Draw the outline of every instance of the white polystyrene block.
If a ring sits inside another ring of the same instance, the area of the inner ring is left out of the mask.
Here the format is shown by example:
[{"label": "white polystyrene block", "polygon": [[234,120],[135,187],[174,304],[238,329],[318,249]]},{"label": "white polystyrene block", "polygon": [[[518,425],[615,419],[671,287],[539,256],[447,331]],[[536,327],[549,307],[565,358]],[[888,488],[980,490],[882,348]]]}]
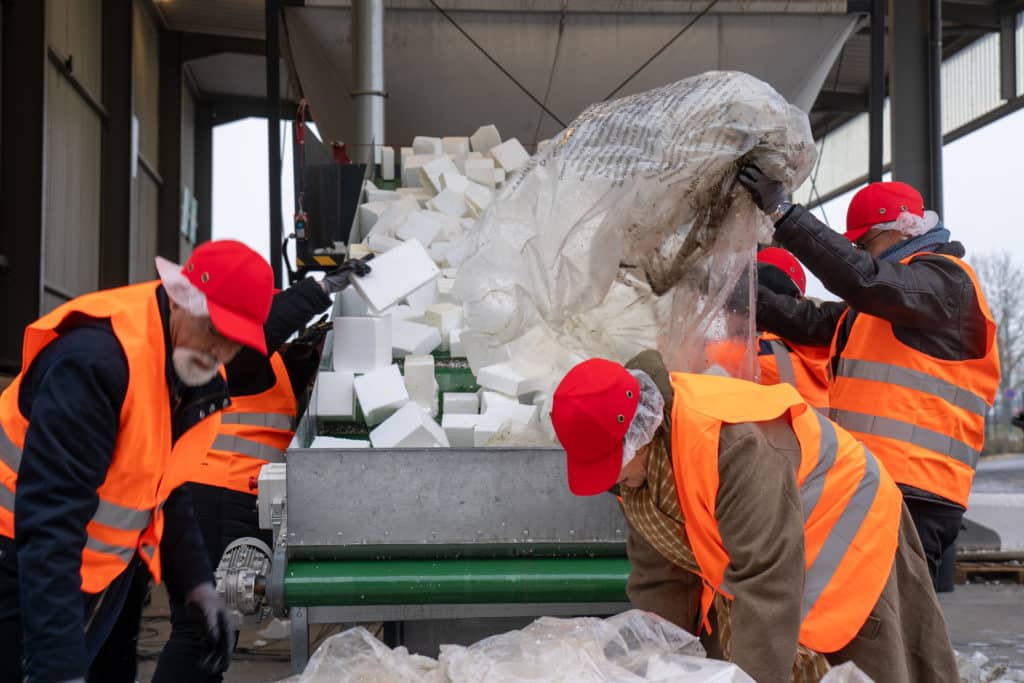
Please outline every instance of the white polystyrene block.
[{"label": "white polystyrene block", "polygon": [[465,242],[460,240],[461,241],[453,241],[446,252],[445,256],[445,260],[450,267],[458,268],[466,258],[465,248]]},{"label": "white polystyrene block", "polygon": [[501,184],[505,182],[507,175],[505,168],[494,168],[494,181],[496,186]]},{"label": "white polystyrene block", "polygon": [[395,180],[395,148],[388,146],[381,147],[381,178],[385,180]]},{"label": "white polystyrene block", "polygon": [[462,330],[453,330],[449,336],[449,353],[452,358],[464,358],[466,354],[461,339]]},{"label": "white polystyrene block", "polygon": [[390,364],[392,344],[390,320],[386,317],[365,316],[367,317],[339,317],[334,320],[333,357],[333,367],[334,371],[368,372],[386,367]]},{"label": "white polystyrene block", "polygon": [[538,413],[538,408],[533,405],[523,405],[519,403],[512,403],[496,402],[491,407],[482,414],[489,419],[496,418],[502,423],[509,421],[527,425],[533,424],[537,421]]},{"label": "white polystyrene block", "polygon": [[460,174],[465,174],[465,162],[467,158],[467,154],[453,154],[449,156],[455,165],[457,169]]},{"label": "white polystyrene block", "polygon": [[393,202],[401,199],[401,194],[394,190],[376,190],[367,192],[366,197],[367,202]]},{"label": "white polystyrene block", "polygon": [[494,160],[489,158],[481,159],[468,159],[465,163],[465,174],[468,179],[478,183],[486,187],[491,188],[495,186],[495,170]]},{"label": "white polystyrene block", "polygon": [[501,138],[498,129],[493,125],[486,125],[479,128],[470,138],[471,147],[474,152],[486,153],[496,146],[501,144]]},{"label": "white polystyrene block", "polygon": [[441,176],[446,173],[460,173],[452,160],[446,156],[442,156],[434,159],[422,165],[418,170],[420,177],[422,187],[429,189],[436,193],[442,190]]},{"label": "white polystyrene block", "polygon": [[545,139],[537,142],[536,151],[538,153],[542,151],[551,144],[551,139]]},{"label": "white polystyrene block", "polygon": [[368,234],[379,218],[390,206],[390,202],[368,202],[358,207],[359,223],[363,235]]},{"label": "white polystyrene block", "polygon": [[422,355],[431,353],[441,345],[441,339],[439,331],[434,327],[420,323],[397,319],[391,319],[392,339],[392,355],[396,357],[412,355]]},{"label": "white polystyrene block", "polygon": [[449,347],[449,336],[452,331],[461,328],[463,317],[462,307],[451,303],[438,303],[430,306],[426,309],[424,317],[425,323],[438,329],[442,340],[441,350],[447,351]]},{"label": "white polystyrene block", "polygon": [[450,447],[450,443],[443,429],[415,403],[408,403],[397,411],[372,431],[369,436],[374,448]]},{"label": "white polystyrene block", "polygon": [[363,317],[369,315],[369,311],[368,306],[364,299],[351,287],[347,287],[336,295],[337,309],[340,316],[347,317]]},{"label": "white polystyrene block", "polygon": [[460,218],[466,214],[468,209],[466,201],[463,194],[451,189],[443,189],[427,203],[428,207],[446,215]]},{"label": "white polystyrene block", "polygon": [[371,448],[371,444],[368,440],[350,439],[328,436],[315,436],[310,445],[310,448],[319,449],[317,448],[332,449],[354,449]]},{"label": "white polystyrene block", "polygon": [[429,408],[437,385],[434,373],[434,360],[432,355],[410,355],[405,358],[403,378],[411,400],[415,401],[424,407]]},{"label": "white polystyrene block", "polygon": [[402,169],[402,184],[403,188],[422,187],[419,171],[422,166],[438,158],[437,156],[430,154],[415,154],[403,158]]},{"label": "white polystyrene block", "polygon": [[437,289],[436,280],[432,280],[406,296],[406,302],[414,309],[418,310],[421,314],[425,312],[427,308],[437,302]]},{"label": "white polystyrene block", "polygon": [[370,254],[371,252],[367,244],[361,242],[348,245],[347,252],[349,258],[362,258]]},{"label": "white polystyrene block", "polygon": [[423,311],[414,308],[407,304],[397,304],[387,309],[386,313],[393,320],[410,320],[416,322],[420,322]]},{"label": "white polystyrene block", "polygon": [[397,190],[403,199],[416,203],[414,209],[420,209],[424,208],[426,203],[434,196],[434,192],[429,189],[421,187],[404,187]]},{"label": "white polystyrene block", "polygon": [[488,416],[480,415],[474,429],[474,447],[484,447],[487,443],[501,427],[504,422],[499,416],[495,415]]},{"label": "white polystyrene block", "polygon": [[[446,263],[446,253],[451,244],[449,241],[433,241],[428,249],[428,250],[432,258],[439,266]],[[438,299],[439,301],[443,300],[440,293],[440,287],[438,293]]]},{"label": "white polystyrene block", "polygon": [[368,250],[375,254],[383,254],[402,245],[402,241],[382,235],[374,234],[369,236],[367,243]]},{"label": "white polystyrene block", "polygon": [[517,397],[504,394],[498,392],[481,389],[479,392],[480,402],[480,413],[486,413],[500,404],[511,404],[520,405]]},{"label": "white polystyrene block", "polygon": [[446,411],[443,416],[441,425],[449,441],[451,448],[467,448],[475,446],[475,431],[477,424],[481,421],[481,416],[474,414],[460,414],[450,413]]},{"label": "white polystyrene block", "polygon": [[441,175],[440,179],[443,190],[452,190],[459,194],[464,193],[469,186],[471,181],[464,175],[460,173],[445,172]]},{"label": "white polystyrene block", "polygon": [[479,413],[479,395],[474,392],[445,392],[442,398],[443,411],[445,415],[450,414],[471,414],[475,415]]},{"label": "white polystyrene block", "polygon": [[442,147],[443,153],[452,155],[459,154],[468,154],[470,151],[470,139],[467,137],[442,137]]},{"label": "white polystyrene block", "polygon": [[441,138],[422,136],[416,136],[413,141],[413,150],[416,155],[440,155],[444,153],[442,140]]},{"label": "white polystyrene block", "polygon": [[404,167],[407,158],[416,155],[412,147],[400,147],[400,161],[403,167]]},{"label": "white polystyrene block", "polygon": [[453,279],[457,276],[457,269],[449,267],[450,268],[442,268],[440,272],[441,277]]},{"label": "white polystyrene block", "polygon": [[546,372],[545,368],[525,361],[508,361],[501,363],[481,368],[478,374],[477,381],[481,387],[518,397],[544,388]]},{"label": "white polystyrene block", "polygon": [[549,395],[542,392],[538,392],[532,395],[532,404],[540,410],[547,402],[549,398]]},{"label": "white polystyrene block", "polygon": [[[437,280],[438,303],[457,303],[453,293],[454,289],[455,280],[451,278],[442,277]],[[442,260],[444,257],[444,253],[442,253]]]},{"label": "white polystyrene block", "polygon": [[491,149],[489,152],[490,156],[495,159],[498,165],[508,173],[511,173],[526,164],[530,157],[529,153],[516,138],[512,138]]},{"label": "white polystyrene block", "polygon": [[357,377],[354,382],[355,390],[361,411],[368,426],[380,424],[397,410],[408,403],[410,399],[401,374],[397,365],[391,365]]},{"label": "white polystyrene block", "polygon": [[493,192],[490,188],[475,182],[469,181],[463,195],[466,203],[478,213],[482,214],[490,204],[493,198]]},{"label": "white polystyrene block", "polygon": [[369,303],[372,312],[381,312],[428,284],[432,284],[439,275],[439,269],[421,243],[414,239],[410,239],[376,257],[372,262],[372,269],[368,276],[353,278],[353,286]]},{"label": "white polystyrene block", "polygon": [[351,420],[355,414],[354,376],[352,372],[328,371],[320,371],[317,376],[313,394],[315,398],[315,413],[317,417],[330,419]]},{"label": "white polystyrene block", "polygon": [[397,232],[397,238],[404,240],[415,239],[425,246],[429,246],[436,238],[442,229],[441,223],[431,217],[430,212],[415,211],[409,214],[404,222]]},{"label": "white polystyrene block", "polygon": [[363,183],[363,189],[367,191],[380,189],[370,180],[365,180]]}]

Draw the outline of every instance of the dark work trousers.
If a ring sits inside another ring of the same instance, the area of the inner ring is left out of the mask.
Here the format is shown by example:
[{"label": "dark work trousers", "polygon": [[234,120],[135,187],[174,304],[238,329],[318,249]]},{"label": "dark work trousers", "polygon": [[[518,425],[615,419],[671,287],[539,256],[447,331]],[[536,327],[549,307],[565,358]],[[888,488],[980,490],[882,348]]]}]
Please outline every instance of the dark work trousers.
[{"label": "dark work trousers", "polygon": [[[117,627],[119,617],[128,600],[132,585],[132,579],[138,565],[136,557],[124,571],[100,594],[82,594],[84,617],[86,654],[91,664],[88,681],[115,681],[94,665],[99,653],[108,647],[108,641],[137,638],[139,619],[135,618],[135,631],[131,635]],[[21,610],[16,553],[13,539],[0,536],[0,644],[0,682],[20,682],[23,678],[23,637],[21,625]],[[109,646],[123,652],[124,644],[110,642]]]},{"label": "dark work trousers", "polygon": [[[260,530],[258,524],[257,496],[238,492],[229,489],[198,484],[189,484],[196,517],[209,555],[211,567],[215,569],[225,548],[236,539],[249,536],[260,539],[271,546],[273,534],[268,530]],[[208,681],[212,683],[223,681],[221,676],[211,676],[202,671],[198,665],[202,634],[204,629],[201,619],[198,615],[187,611],[183,596],[169,591],[170,614],[172,626],[171,635],[160,656],[152,683],[166,683]]]},{"label": "dark work trousers", "polygon": [[944,553],[953,546],[960,531],[964,510],[951,505],[925,500],[904,498],[921,541],[934,587],[938,590],[939,569]]}]

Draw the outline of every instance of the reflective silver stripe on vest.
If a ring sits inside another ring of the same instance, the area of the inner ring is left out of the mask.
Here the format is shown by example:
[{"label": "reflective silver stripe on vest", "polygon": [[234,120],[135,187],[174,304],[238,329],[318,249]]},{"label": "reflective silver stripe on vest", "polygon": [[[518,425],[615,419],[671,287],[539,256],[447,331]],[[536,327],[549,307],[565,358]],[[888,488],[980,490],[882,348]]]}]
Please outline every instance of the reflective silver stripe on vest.
[{"label": "reflective silver stripe on vest", "polygon": [[838,376],[881,382],[914,390],[933,395],[951,404],[983,417],[987,414],[988,404],[984,398],[972,392],[948,382],[919,371],[881,362],[840,358],[837,371]]},{"label": "reflective silver stripe on vest", "polygon": [[149,510],[139,510],[123,506],[101,499],[92,520],[100,524],[110,527],[127,531],[141,531],[148,527],[153,513]]},{"label": "reflective silver stripe on vest", "polygon": [[13,514],[15,502],[15,493],[11,491],[4,485],[0,483],[0,508],[4,509]]},{"label": "reflective silver stripe on vest", "polygon": [[109,544],[93,537],[89,535],[85,547],[95,552],[112,555],[117,557],[126,563],[130,562],[135,554],[135,548]]},{"label": "reflective silver stripe on vest", "polygon": [[779,379],[779,383],[787,383],[796,388],[796,379],[790,351],[782,341],[773,339],[768,342],[771,347],[777,366]]},{"label": "reflective silver stripe on vest", "polygon": [[18,472],[22,457],[22,449],[15,445],[11,440],[4,429],[0,426],[0,460],[15,472]]},{"label": "reflective silver stripe on vest", "polygon": [[974,469],[981,453],[967,444],[951,437],[907,422],[852,411],[840,410],[832,408],[831,414],[834,421],[848,430],[861,433],[898,440],[945,455],[969,466]]},{"label": "reflective silver stripe on vest", "polygon": [[877,461],[869,451],[861,445],[865,458],[865,469],[854,493],[831,529],[820,551],[806,574],[803,596],[801,622],[805,619],[832,579],[873,504],[880,486],[880,469]]},{"label": "reflective silver stripe on vest", "polygon": [[832,423],[818,413],[814,413],[819,423],[821,433],[818,460],[815,466],[802,483],[800,492],[805,525],[810,518],[820,498],[827,475],[833,466],[836,460],[838,444],[836,432]]},{"label": "reflective silver stripe on vest", "polygon": [[252,440],[233,435],[219,434],[212,445],[213,449],[240,453],[255,458],[272,462],[284,462],[284,452],[271,446]]},{"label": "reflective silver stripe on vest", "polygon": [[238,424],[251,426],[266,427],[279,430],[290,431],[294,428],[292,416],[276,413],[247,412],[231,413],[226,412],[222,414],[222,424]]}]

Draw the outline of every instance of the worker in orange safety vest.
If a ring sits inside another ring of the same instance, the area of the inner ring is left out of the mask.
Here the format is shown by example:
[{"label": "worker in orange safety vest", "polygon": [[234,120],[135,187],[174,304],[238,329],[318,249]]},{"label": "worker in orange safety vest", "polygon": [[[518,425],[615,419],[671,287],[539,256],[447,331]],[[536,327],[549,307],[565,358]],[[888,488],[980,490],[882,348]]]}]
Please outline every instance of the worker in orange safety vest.
[{"label": "worker in orange safety vest", "polygon": [[[728,377],[666,372],[658,354],[649,351],[630,362],[631,370],[605,359],[592,359],[575,366],[560,383],[553,397],[552,422],[566,454],[569,489],[580,496],[602,493],[617,483],[625,499],[637,493],[650,497],[648,507],[625,504],[630,524],[669,559],[683,546],[691,547],[703,587],[699,605],[703,629],[712,630],[707,614],[717,594],[729,604],[731,638],[723,647],[733,661],[760,683],[788,682],[799,644],[824,655],[832,665],[852,661],[874,679],[896,682],[959,680],[945,623],[929,579],[923,554],[898,488],[869,451],[846,431],[809,407],[789,384],[767,387]],[[669,472],[669,482],[658,481],[656,486],[675,488],[674,496],[649,491],[657,472]],[[665,593],[663,601],[689,599]]]}]

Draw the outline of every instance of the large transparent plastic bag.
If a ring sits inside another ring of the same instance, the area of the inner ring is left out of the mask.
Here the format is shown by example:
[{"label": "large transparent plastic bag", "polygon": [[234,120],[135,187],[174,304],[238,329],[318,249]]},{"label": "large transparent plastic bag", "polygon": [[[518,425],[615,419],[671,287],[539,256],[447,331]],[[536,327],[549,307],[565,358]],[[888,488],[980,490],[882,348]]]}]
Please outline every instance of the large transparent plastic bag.
[{"label": "large transparent plastic bag", "polygon": [[449,645],[441,646],[440,663],[452,683],[524,683],[528,681],[565,682],[637,683],[643,681],[689,681],[695,683],[745,683],[753,681],[735,666],[724,662],[705,659],[703,648],[694,636],[656,615],[638,610],[632,610],[604,620],[593,618],[560,619],[543,617],[521,630],[490,637],[468,647]]},{"label": "large transparent plastic bag", "polygon": [[284,679],[283,683],[365,683],[369,681],[376,683],[444,683],[445,679],[435,659],[416,655],[412,655],[403,647],[392,650],[381,642],[364,628],[355,627],[329,638],[323,642],[310,659],[303,673]]},{"label": "large transparent plastic bag", "polygon": [[815,150],[807,117],[764,82],[739,72],[710,72],[645,92],[589,107],[508,182],[461,244],[465,257],[456,279],[455,294],[463,303],[467,329],[462,338],[472,370],[512,358],[547,365],[552,387],[578,360],[599,355],[622,362],[644,349],[660,349],[669,369],[699,372],[718,364],[735,376],[753,377],[755,361],[751,276],[758,237],[769,239],[771,225],[735,180],[739,166],[749,160],[793,189],[801,184],[814,164]]}]

